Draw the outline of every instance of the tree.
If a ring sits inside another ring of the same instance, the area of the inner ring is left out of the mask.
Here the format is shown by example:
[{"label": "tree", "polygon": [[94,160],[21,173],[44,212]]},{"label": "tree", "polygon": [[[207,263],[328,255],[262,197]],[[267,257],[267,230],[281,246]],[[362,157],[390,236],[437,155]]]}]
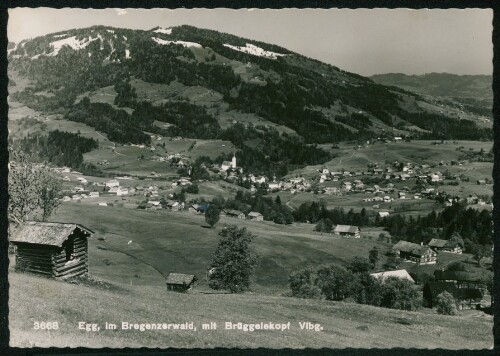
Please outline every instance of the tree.
[{"label": "tree", "polygon": [[360,287],[356,275],[341,266],[332,264],[323,267],[318,270],[316,284],[321,290],[327,300],[341,301],[356,294],[355,292]]},{"label": "tree", "polygon": [[281,205],[281,199],[279,195],[277,195],[275,201],[275,202],[277,205]]},{"label": "tree", "polygon": [[468,271],[467,265],[464,263],[460,261],[455,261],[457,262],[453,262],[447,265],[446,270],[449,271]]},{"label": "tree", "polygon": [[379,261],[380,260],[379,251],[377,247],[373,247],[369,252],[369,260],[372,266],[372,269],[375,269],[377,264]]},{"label": "tree", "polygon": [[372,264],[367,259],[358,257],[354,257],[349,263],[346,268],[352,272],[353,273],[364,273],[368,272],[372,268]]},{"label": "tree", "polygon": [[437,312],[438,314],[449,315],[456,315],[457,313],[457,309],[456,302],[453,296],[449,292],[445,291],[444,291],[437,296],[437,301],[436,306]]},{"label": "tree", "polygon": [[230,225],[223,228],[219,233],[220,239],[212,261],[211,267],[213,272],[209,276],[209,286],[213,289],[218,290],[225,289],[233,293],[241,292],[249,288],[251,276],[253,275],[256,264],[256,256],[250,252],[249,245],[255,236],[246,230],[246,228],[239,228],[235,225]]},{"label": "tree", "polygon": [[315,279],[316,277],[315,272],[312,268],[308,267],[294,272],[289,276],[289,282],[291,291],[291,295],[298,298],[317,299],[321,299],[321,291],[319,287],[315,285]]},{"label": "tree", "polygon": [[415,310],[422,305],[422,299],[421,294],[415,287],[412,282],[395,277],[389,277],[382,283],[382,291],[381,306],[388,308],[406,310]]},{"label": "tree", "polygon": [[218,207],[214,204],[211,204],[208,208],[205,213],[205,220],[209,225],[211,228],[219,221],[220,217],[220,211]]},{"label": "tree", "polygon": [[57,207],[60,203],[61,181],[42,164],[35,164],[31,162],[26,154],[13,148],[10,152],[9,191],[9,200],[8,213],[9,221],[14,227],[29,219],[46,221]]},{"label": "tree", "polygon": [[315,228],[315,231],[322,232],[327,232],[327,233],[331,232],[333,228],[333,224],[331,220],[327,218],[323,219],[322,219],[316,224]]}]

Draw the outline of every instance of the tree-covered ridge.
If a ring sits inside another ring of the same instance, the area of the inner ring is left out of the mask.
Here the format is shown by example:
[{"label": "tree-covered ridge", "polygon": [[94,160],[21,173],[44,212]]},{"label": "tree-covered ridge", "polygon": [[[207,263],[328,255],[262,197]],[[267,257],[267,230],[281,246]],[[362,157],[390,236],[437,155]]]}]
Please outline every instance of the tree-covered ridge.
[{"label": "tree-covered ridge", "polygon": [[98,142],[91,138],[86,138],[74,133],[65,132],[57,130],[49,131],[48,135],[36,135],[27,137],[15,142],[15,144],[21,151],[33,156],[39,160],[46,160],[58,166],[66,166],[74,168],[79,168],[83,162],[83,154],[92,150],[98,148]]},{"label": "tree-covered ridge", "polygon": [[[413,111],[407,109],[408,102],[422,99],[418,95],[375,83],[369,79],[343,71],[333,66],[309,59],[280,47],[210,30],[200,29],[190,26],[175,27],[168,33],[96,26],[86,29],[71,30],[21,42],[10,54],[9,60],[13,69],[34,82],[34,87],[16,94],[15,99],[42,111],[71,109],[78,95],[102,87],[114,85],[118,90],[117,105],[135,107],[135,101],[125,100],[121,96],[130,94],[122,84],[132,77],[153,83],[168,84],[176,80],[186,86],[201,86],[221,93],[229,108],[258,115],[272,122],[292,128],[309,143],[322,143],[371,138],[373,134],[370,126],[371,120],[377,119],[389,127],[395,127],[411,131],[410,126],[415,125],[431,133],[413,132],[414,138],[491,139],[491,131],[478,128],[475,123],[465,120],[456,120],[442,114],[430,114],[414,104]],[[248,43],[285,55],[275,59],[241,52],[223,45],[244,46]],[[243,78],[232,66],[236,63],[251,65],[256,72],[266,76],[266,80],[256,84]],[[336,103],[361,113],[353,115],[346,112],[329,117],[323,110],[328,110]],[[192,49],[181,44],[167,43],[158,44],[154,39],[165,41],[183,41],[199,43],[203,48]],[[55,50],[54,43],[66,39],[75,49],[67,45]],[[35,95],[41,89],[55,95],[51,97]],[[179,134],[193,138],[198,135],[179,129]],[[150,125],[130,123],[134,127],[146,127]],[[134,132],[135,128],[126,127],[128,131]],[[204,137],[215,134],[213,130]],[[101,126],[113,126],[108,122]],[[123,119],[120,124],[128,126]]]}]

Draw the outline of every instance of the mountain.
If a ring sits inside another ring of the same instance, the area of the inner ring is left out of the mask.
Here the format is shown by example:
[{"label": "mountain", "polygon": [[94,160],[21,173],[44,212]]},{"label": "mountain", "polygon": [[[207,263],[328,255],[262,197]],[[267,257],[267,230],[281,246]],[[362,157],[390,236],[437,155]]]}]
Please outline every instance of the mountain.
[{"label": "mountain", "polygon": [[96,26],[90,28],[70,30],[22,41],[8,50],[10,74],[31,82],[25,87],[16,89],[11,99],[45,113],[58,113],[66,120],[84,123],[107,135],[110,140],[119,143],[150,143],[150,134],[231,141],[239,149],[248,152],[245,163],[268,162],[268,167],[274,167],[277,161],[291,164],[317,164],[329,159],[330,155],[315,145],[343,141],[362,141],[382,136],[407,136],[430,139],[491,139],[491,130],[478,124],[478,117],[484,114],[473,105],[468,107],[458,102],[444,102],[393,86],[382,85],[373,80],[306,57],[278,46],[214,31],[188,26],[152,29],[148,31]]},{"label": "mountain", "polygon": [[374,75],[369,78],[375,82],[383,85],[396,86],[414,92],[433,96],[446,97],[472,98],[476,99],[492,101],[493,96],[492,87],[492,75],[459,75],[444,73],[432,73],[421,75],[408,75],[400,73],[388,73],[384,74]]}]

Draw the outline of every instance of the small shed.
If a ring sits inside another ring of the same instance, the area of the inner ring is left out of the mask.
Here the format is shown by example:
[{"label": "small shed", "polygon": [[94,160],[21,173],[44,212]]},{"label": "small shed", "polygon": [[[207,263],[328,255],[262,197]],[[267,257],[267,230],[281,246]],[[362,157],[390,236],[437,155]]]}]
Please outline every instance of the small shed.
[{"label": "small shed", "polygon": [[191,289],[196,279],[195,275],[184,274],[178,273],[170,273],[168,277],[166,282],[167,286],[167,290],[172,291],[181,292],[185,292],[190,289]]},{"label": "small shed", "polygon": [[17,270],[25,271],[63,279],[86,274],[88,271],[88,239],[94,232],[80,224],[70,223],[42,222],[26,222],[20,229],[15,232],[9,241],[15,246],[16,266]]}]

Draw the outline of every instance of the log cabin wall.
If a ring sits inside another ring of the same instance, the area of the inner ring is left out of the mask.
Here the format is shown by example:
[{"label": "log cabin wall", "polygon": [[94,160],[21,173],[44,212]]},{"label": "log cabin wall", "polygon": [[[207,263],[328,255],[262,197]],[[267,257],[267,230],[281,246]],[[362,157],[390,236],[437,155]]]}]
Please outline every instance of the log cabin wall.
[{"label": "log cabin wall", "polygon": [[88,273],[88,248],[87,237],[81,232],[75,230],[63,244],[63,247],[58,249],[52,256],[53,272],[53,277],[64,279]]},{"label": "log cabin wall", "polygon": [[49,246],[39,245],[21,243],[16,246],[16,269],[29,272],[42,274],[50,276],[53,274],[52,256],[54,252],[54,248]]}]

